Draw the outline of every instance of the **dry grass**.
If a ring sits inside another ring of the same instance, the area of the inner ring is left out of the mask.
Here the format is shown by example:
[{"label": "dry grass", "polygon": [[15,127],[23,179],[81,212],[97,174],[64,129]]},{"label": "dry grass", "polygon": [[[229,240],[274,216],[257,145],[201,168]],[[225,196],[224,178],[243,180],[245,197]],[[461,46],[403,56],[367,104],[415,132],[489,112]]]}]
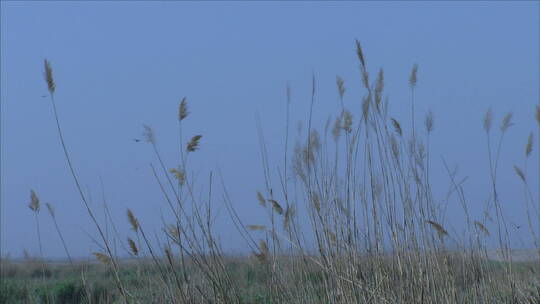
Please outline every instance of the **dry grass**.
[{"label": "dry grass", "polygon": [[[252,257],[233,258],[225,252],[213,226],[214,212],[211,191],[215,176],[210,171],[207,188],[199,187],[189,172],[188,154],[199,150],[201,135],[192,136],[180,154],[180,164],[166,165],[157,149],[154,131],[144,124],[144,139],[153,147],[158,167],[152,166],[152,172],[174,221],[163,223],[163,234],[157,246],[147,238],[144,226],[128,208],[127,223],[135,236],[122,243],[126,254],[134,258],[128,263],[118,263],[119,258],[110,248],[110,244],[127,238],[116,233],[111,237],[105,237],[82,191],[81,198],[101,237],[99,244],[103,250],[92,253],[108,272],[115,289],[107,299],[125,303],[146,303],[150,301],[165,303],[538,303],[540,299],[539,263],[520,263],[512,260],[507,222],[503,212],[497,187],[499,162],[504,136],[513,124],[512,112],[504,116],[497,130],[493,128],[493,111],[489,108],[483,119],[488,153],[490,190],[482,219],[478,219],[470,212],[460,179],[446,166],[451,188],[447,201],[437,200],[432,190],[430,148],[429,140],[434,132],[435,119],[431,110],[426,113],[422,130],[415,130],[415,92],[418,82],[418,65],[413,65],[408,80],[411,92],[411,111],[410,124],[402,124],[390,116],[389,103],[385,95],[384,71],[380,69],[375,80],[371,82],[364,51],[356,40],[361,82],[365,93],[360,102],[349,109],[344,79],[336,77],[339,107],[320,131],[311,118],[317,89],[313,80],[310,114],[305,135],[299,135],[289,164],[288,133],[290,90],[287,86],[287,128],[285,136],[284,166],[269,163],[268,152],[259,128],[265,188],[254,197],[269,216],[264,223],[246,223],[237,214],[227,189],[223,176],[219,175],[224,204],[237,231],[244,239]],[[524,185],[529,225],[535,244],[539,244],[540,207],[531,193],[526,166],[514,166],[515,173]],[[458,236],[441,214],[449,200],[455,200],[463,209],[466,234]],[[182,98],[178,106],[179,138],[182,143],[183,120],[189,115],[187,98]],[[54,110],[55,84],[50,63],[45,61],[45,78]],[[492,261],[487,245],[490,238],[497,239],[502,261]],[[80,187],[65,144],[58,119],[55,115],[60,138],[76,187]],[[526,143],[524,157],[529,160],[534,147],[532,132]],[[39,206],[37,195],[32,191],[29,206],[37,217]],[[91,298],[92,291],[82,271],[82,281],[87,299]],[[52,219],[56,219],[52,207],[47,204]],[[540,127],[540,106],[535,115]],[[493,133],[499,133],[497,142],[490,139]],[[486,227],[488,218],[493,218],[493,226]],[[275,176],[272,172],[275,167],[281,167]],[[208,190],[208,195],[195,195]],[[332,141],[327,140],[329,128]]]}]

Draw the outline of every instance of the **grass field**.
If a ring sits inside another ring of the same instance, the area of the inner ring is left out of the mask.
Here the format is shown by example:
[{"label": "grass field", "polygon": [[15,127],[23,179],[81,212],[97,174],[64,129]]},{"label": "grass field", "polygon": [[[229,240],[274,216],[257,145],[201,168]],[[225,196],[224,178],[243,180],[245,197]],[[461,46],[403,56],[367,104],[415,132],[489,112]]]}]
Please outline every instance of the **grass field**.
[{"label": "grass field", "polygon": [[[359,262],[362,287],[357,289],[359,302],[388,303],[395,303],[396,299],[409,303],[438,303],[442,300],[459,303],[537,303],[540,299],[540,264],[535,261],[513,263],[513,281],[516,285],[513,291],[506,274],[507,263],[464,257],[457,254],[447,255],[441,254],[438,265],[444,267],[444,273],[434,273],[434,275],[445,275],[438,279],[445,284],[444,290],[434,294],[422,279],[422,274],[416,273],[399,274],[392,265],[391,258],[386,259],[365,257]],[[2,275],[3,279],[0,291],[0,303],[122,303],[122,299],[116,287],[114,277],[106,265],[90,262],[78,262],[74,267],[67,263],[48,263],[43,274],[39,260],[27,261],[3,261]],[[230,292],[231,302],[238,303],[331,303],[343,301],[337,290],[332,295],[328,294],[328,275],[314,263],[306,263],[288,258],[279,259],[277,263],[279,268],[302,267],[302,272],[284,272],[281,279],[287,282],[288,290],[279,296],[274,293],[268,269],[255,258],[254,257],[225,258],[225,268],[237,289]],[[163,282],[158,269],[151,260],[120,261],[121,269],[119,275],[122,281],[128,286],[132,297],[141,303],[171,303],[170,297],[164,294],[165,284],[177,284],[172,282]],[[188,267],[188,277],[198,282],[201,289],[210,290],[214,287],[204,282],[203,275],[194,264]],[[169,270],[181,277],[186,268],[176,265]],[[215,302],[211,300],[199,299],[192,302]],[[404,286],[411,287],[410,292],[405,292]],[[482,269],[472,270],[467,267],[474,268],[480,265]],[[181,294],[177,291],[176,298],[181,299]],[[408,280],[418,280],[415,284]],[[485,298],[478,295],[484,292]]]},{"label": "grass field", "polygon": [[[63,263],[44,262],[43,257],[26,257],[22,260],[2,259],[0,291],[0,303],[530,303],[540,304],[540,200],[536,195],[540,187],[529,182],[540,170],[512,165],[516,176],[523,183],[527,228],[532,238],[531,250],[518,253],[511,248],[511,239],[498,188],[501,147],[507,131],[514,124],[511,112],[496,122],[492,110],[486,111],[483,122],[489,171],[485,173],[491,187],[480,218],[472,216],[460,179],[446,166],[451,198],[463,209],[463,235],[456,235],[445,227],[445,203],[435,199],[432,191],[430,143],[435,123],[431,111],[422,117],[414,109],[418,66],[414,64],[408,80],[411,92],[409,113],[412,129],[407,131],[390,113],[384,90],[384,70],[369,74],[361,44],[356,42],[356,52],[360,66],[360,83],[365,93],[360,103],[353,110],[346,107],[343,101],[347,93],[343,79],[336,77],[338,115],[330,117],[323,127],[311,120],[316,91],[314,81],[309,117],[294,140],[290,139],[289,108],[285,114],[287,129],[283,136],[284,154],[279,164],[270,164],[262,129],[259,124],[261,161],[265,179],[260,189],[253,189],[253,201],[268,213],[267,224],[248,223],[237,214],[220,174],[209,173],[210,181],[216,180],[225,206],[237,232],[244,239],[250,255],[234,257],[224,249],[212,224],[214,206],[203,196],[193,194],[209,190],[210,185],[197,185],[189,172],[189,155],[197,152],[203,135],[184,129],[183,120],[190,115],[187,99],[182,99],[177,110],[179,138],[186,138],[179,164],[165,164],[156,145],[153,130],[145,125],[144,139],[153,149],[156,158],[152,173],[161,188],[164,203],[175,220],[160,227],[146,227],[130,209],[124,219],[110,219],[111,225],[122,223],[131,227],[131,236],[114,235],[114,240],[123,242],[124,253],[117,255],[90,205],[64,140],[55,102],[55,81],[50,63],[45,61],[44,72],[59,138],[75,186],[79,192],[81,205],[94,225],[100,251],[91,253],[96,258],[90,262],[73,260],[61,230],[56,226],[67,258]],[[527,119],[536,120],[539,129],[532,130],[522,149],[524,161],[536,157],[535,137],[540,135],[540,107],[535,107]],[[41,240],[38,216],[41,209],[39,194],[31,191],[29,207],[36,217],[36,231],[41,253]],[[163,230],[158,246],[148,231]],[[45,206],[56,225],[56,215],[51,205]]]}]

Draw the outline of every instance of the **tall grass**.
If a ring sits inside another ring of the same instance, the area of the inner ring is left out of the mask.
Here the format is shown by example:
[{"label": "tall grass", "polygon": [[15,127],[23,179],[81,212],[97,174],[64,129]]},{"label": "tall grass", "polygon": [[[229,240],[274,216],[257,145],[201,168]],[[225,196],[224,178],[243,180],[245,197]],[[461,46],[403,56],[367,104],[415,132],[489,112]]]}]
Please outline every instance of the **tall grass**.
[{"label": "tall grass", "polygon": [[[108,299],[128,303],[146,303],[150,300],[165,303],[540,303],[540,198],[534,198],[535,187],[529,184],[528,160],[532,157],[534,132],[540,132],[540,107],[535,112],[539,130],[531,132],[526,142],[524,167],[514,165],[516,176],[523,183],[528,227],[538,253],[538,260],[525,264],[513,259],[507,220],[502,208],[498,185],[501,151],[507,131],[513,124],[512,113],[505,115],[496,131],[492,109],[487,111],[483,120],[489,168],[490,194],[482,218],[473,217],[461,180],[444,162],[450,182],[449,196],[455,197],[463,210],[465,237],[453,234],[445,225],[447,203],[436,200],[432,190],[430,143],[435,127],[435,119],[431,110],[426,114],[421,128],[415,105],[419,66],[413,65],[409,77],[411,110],[410,123],[404,124],[390,114],[390,104],[385,95],[384,71],[380,69],[373,80],[360,42],[356,41],[356,52],[360,66],[359,72],[364,93],[360,104],[349,109],[345,104],[347,83],[340,77],[336,78],[338,113],[321,129],[312,116],[317,94],[315,76],[312,81],[310,107],[304,133],[298,133],[293,150],[289,149],[289,121],[290,87],[286,92],[286,128],[284,136],[283,169],[273,173],[260,121],[257,122],[264,182],[260,190],[254,189],[254,199],[268,214],[268,223],[250,223],[240,217],[234,207],[223,176],[219,174],[218,185],[233,224],[252,254],[248,257],[236,258],[225,252],[212,224],[214,216],[212,197],[216,177],[210,171],[205,188],[200,187],[189,173],[189,156],[204,145],[203,135],[191,134],[180,150],[178,164],[165,164],[157,146],[153,128],[144,125],[144,137],[155,155],[157,166],[151,165],[151,172],[175,220],[163,223],[163,237],[156,246],[135,214],[128,208],[126,225],[131,226],[132,234],[126,237],[114,236],[127,240],[123,249],[137,263],[123,263],[111,248],[111,240],[95,217],[82,190],[62,132],[54,98],[56,88],[50,63],[45,60],[45,76],[61,146],[83,205],[100,236],[99,244],[103,251],[92,253],[107,270],[117,290]],[[177,115],[179,138],[183,140],[185,119],[191,118],[186,97],[180,101]],[[494,260],[487,244],[491,236],[496,237],[502,258]],[[84,302],[95,302],[83,271]],[[488,222],[493,215],[496,231],[488,231]],[[127,277],[124,273],[132,270],[134,274]],[[199,195],[203,188],[208,195]]]}]

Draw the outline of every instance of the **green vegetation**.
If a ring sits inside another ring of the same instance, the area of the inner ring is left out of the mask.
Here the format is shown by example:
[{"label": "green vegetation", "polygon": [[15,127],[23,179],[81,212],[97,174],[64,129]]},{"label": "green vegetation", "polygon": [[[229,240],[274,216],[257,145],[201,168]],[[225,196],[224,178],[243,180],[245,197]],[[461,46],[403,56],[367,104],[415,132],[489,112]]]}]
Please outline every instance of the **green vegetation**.
[{"label": "green vegetation", "polygon": [[[109,218],[111,225],[128,224],[132,230],[129,236],[113,235],[114,241],[126,240],[122,259],[110,250],[113,239],[106,237],[90,206],[67,148],[55,104],[55,83],[50,63],[45,60],[45,76],[60,141],[83,207],[95,226],[101,251],[92,253],[97,261],[85,264],[73,261],[58,225],[54,222],[66,253],[67,264],[57,265],[43,262],[43,258],[27,258],[22,262],[2,260],[0,303],[531,303],[540,303],[540,200],[534,197],[540,186],[529,184],[530,176],[526,167],[513,166],[516,174],[523,184],[527,226],[535,247],[529,261],[517,261],[510,245],[510,237],[498,187],[498,173],[501,147],[508,130],[513,124],[513,113],[506,114],[497,126],[492,110],[487,110],[483,123],[485,133],[490,190],[480,218],[470,212],[460,178],[446,166],[450,189],[447,200],[437,201],[432,192],[430,142],[434,128],[434,116],[430,111],[421,119],[414,109],[418,66],[414,65],[409,76],[411,129],[407,130],[398,119],[390,115],[390,102],[385,98],[383,69],[379,70],[374,80],[370,77],[361,45],[357,41],[356,46],[364,95],[360,103],[347,107],[345,81],[337,76],[338,110],[322,128],[312,118],[316,92],[314,80],[308,121],[300,128],[295,143],[289,142],[289,114],[290,94],[288,90],[283,162],[270,164],[262,129],[258,123],[262,164],[265,180],[260,190],[253,189],[254,199],[268,214],[268,224],[245,222],[235,211],[223,177],[218,174],[218,191],[213,186],[216,176],[210,171],[207,185],[198,185],[189,170],[189,155],[204,145],[204,135],[190,134],[179,154],[180,164],[165,164],[155,143],[154,131],[145,125],[144,139],[153,149],[157,165],[151,168],[174,221],[163,223],[163,236],[158,246],[147,228],[129,208],[124,222]],[[215,205],[211,200],[211,190],[220,192],[236,230],[244,239],[251,252],[249,256],[235,257],[225,252],[212,225]],[[456,201],[463,209],[466,235],[456,235],[446,227],[445,210],[449,200]],[[180,102],[177,116],[179,137],[184,138],[184,120],[191,117],[186,97]],[[540,130],[540,106],[533,112],[539,128],[530,134],[523,150],[525,161],[533,157],[534,133]],[[32,190],[29,207],[34,212],[38,239],[40,243],[39,213],[40,203],[38,195]],[[497,240],[497,255],[488,249],[488,239]],[[55,219],[53,208],[48,205],[50,215]]]}]

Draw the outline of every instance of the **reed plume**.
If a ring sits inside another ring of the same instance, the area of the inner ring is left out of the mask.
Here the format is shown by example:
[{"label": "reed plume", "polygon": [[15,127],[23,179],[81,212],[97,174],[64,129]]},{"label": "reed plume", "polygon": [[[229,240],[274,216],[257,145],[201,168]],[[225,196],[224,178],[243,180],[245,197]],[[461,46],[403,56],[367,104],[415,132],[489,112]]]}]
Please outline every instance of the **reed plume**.
[{"label": "reed plume", "polygon": [[344,110],[342,115],[343,125],[343,130],[349,133],[353,130],[352,129],[351,127],[353,122],[352,119],[352,115],[349,110]]},{"label": "reed plume", "polygon": [[130,209],[127,209],[127,217],[133,231],[137,232],[139,228],[139,225],[138,221]]},{"label": "reed plume", "polygon": [[393,126],[396,133],[401,137],[402,135],[402,129],[400,124],[396,119],[392,118],[391,117],[391,122]]},{"label": "reed plume", "polygon": [[341,134],[341,117],[339,116],[337,117],[336,117],[332,130],[332,135],[335,142],[337,143]]},{"label": "reed plume", "polygon": [[202,137],[202,135],[195,135],[197,136],[193,136],[189,142],[188,141],[187,148],[186,148],[188,152],[192,152],[196,151],[199,147],[199,141]]},{"label": "reed plume", "polygon": [[533,144],[533,133],[531,132],[528,137],[527,143],[525,149],[525,155],[527,158],[529,157],[531,152],[532,152]]},{"label": "reed plume", "polygon": [[110,264],[111,262],[111,261],[110,257],[105,254],[97,252],[94,252],[92,253],[98,261],[104,264]]},{"label": "reed plume", "polygon": [[129,247],[133,255],[137,256],[139,251],[138,250],[138,249],[134,241],[130,238],[127,239]]},{"label": "reed plume", "polygon": [[263,196],[258,190],[256,193],[256,195],[257,199],[260,205],[264,207],[266,206],[266,201]]},{"label": "reed plume", "polygon": [[477,221],[474,221],[474,225],[485,234],[488,236],[490,236],[490,233],[488,229],[481,223]]},{"label": "reed plume", "polygon": [[268,199],[268,200],[272,205],[273,210],[276,212],[281,215],[283,214],[283,209],[280,204],[276,201],[272,199]]},{"label": "reed plume", "polygon": [[46,81],[48,90],[51,95],[54,95],[55,89],[55,83],[53,77],[52,69],[50,65],[50,62],[46,59],[44,59],[44,77]]},{"label": "reed plume", "polygon": [[414,88],[416,86],[417,80],[418,65],[415,63],[412,68],[411,71],[409,78],[409,84],[411,88]]},{"label": "reed plume", "polygon": [[436,230],[440,238],[441,238],[448,235],[448,233],[443,227],[443,226],[438,223],[434,221],[428,220],[429,221],[425,221],[429,224]]},{"label": "reed plume", "polygon": [[152,128],[149,126],[145,124],[143,124],[144,131],[143,132],[143,137],[146,142],[153,144],[155,144],[155,136]]},{"label": "reed plume", "polygon": [[29,208],[34,212],[38,213],[40,210],[40,203],[39,199],[34,190],[30,190],[31,193],[30,198],[31,196],[30,202],[28,205]]},{"label": "reed plume", "polygon": [[501,121],[500,131],[504,133],[507,129],[513,125],[512,120],[513,114],[512,112],[508,112],[503,118],[502,123]]},{"label": "reed plume", "polygon": [[266,230],[266,227],[263,225],[248,225],[245,227],[249,230],[254,231],[262,231]]},{"label": "reed plume", "polygon": [[182,187],[185,183],[185,174],[183,170],[179,170],[174,168],[170,168],[169,171],[172,175],[173,173],[174,178],[178,180],[179,183]]},{"label": "reed plume", "polygon": [[187,99],[185,96],[181,101],[179,106],[179,110],[178,117],[180,121],[181,121],[186,118],[189,114],[189,112],[187,106]]},{"label": "reed plume", "polygon": [[493,117],[492,110],[490,107],[486,112],[484,116],[483,123],[483,127],[485,132],[489,134],[491,129],[492,121]]},{"label": "reed plume", "polygon": [[540,128],[540,106],[536,106],[536,113],[535,117],[537,122]]},{"label": "reed plume", "polygon": [[343,100],[344,95],[346,91],[346,88],[344,86],[344,81],[340,76],[336,76],[336,83],[338,91],[341,100],[342,98]]},{"label": "reed plume", "polygon": [[428,133],[432,132],[434,125],[434,119],[432,111],[430,109],[427,114],[425,120],[425,126],[426,130]]}]

